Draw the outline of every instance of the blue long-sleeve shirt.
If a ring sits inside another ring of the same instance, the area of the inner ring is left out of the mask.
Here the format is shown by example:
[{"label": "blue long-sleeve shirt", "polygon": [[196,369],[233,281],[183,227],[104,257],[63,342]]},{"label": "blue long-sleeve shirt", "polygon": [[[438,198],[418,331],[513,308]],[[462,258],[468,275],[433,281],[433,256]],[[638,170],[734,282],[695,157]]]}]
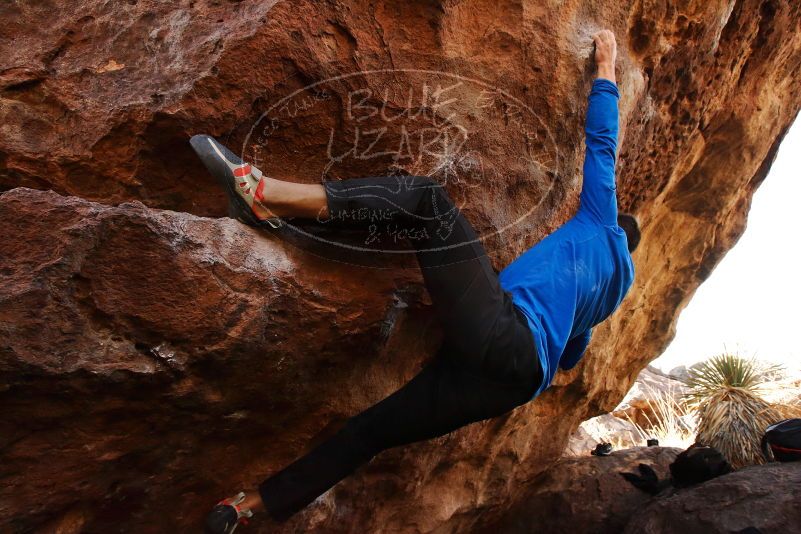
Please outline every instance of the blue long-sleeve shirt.
[{"label": "blue long-sleeve shirt", "polygon": [[513,301],[525,314],[533,334],[544,377],[535,397],[549,386],[558,368],[571,369],[580,360],[590,340],[592,327],[604,320],[618,307],[633,282],[634,270],[625,233],[617,224],[617,206],[615,176],[615,165],[618,131],[618,91],[615,84],[605,79],[596,79],[591,90],[586,120],[586,150],[583,170],[584,176],[579,209],[573,218],[511,263],[500,274],[500,285],[512,295]]}]

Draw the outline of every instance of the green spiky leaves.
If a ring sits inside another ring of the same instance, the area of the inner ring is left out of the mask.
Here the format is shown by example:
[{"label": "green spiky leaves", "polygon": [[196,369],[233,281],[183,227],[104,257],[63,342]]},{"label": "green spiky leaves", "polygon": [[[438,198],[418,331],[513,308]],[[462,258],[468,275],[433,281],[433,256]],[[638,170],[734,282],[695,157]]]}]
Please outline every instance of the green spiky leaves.
[{"label": "green spiky leaves", "polygon": [[689,390],[684,397],[692,405],[697,406],[702,404],[719,391],[728,388],[740,388],[753,393],[758,393],[763,385],[769,380],[771,376],[783,368],[779,365],[763,365],[754,359],[746,359],[736,354],[723,353],[688,369],[689,377],[686,381]]}]

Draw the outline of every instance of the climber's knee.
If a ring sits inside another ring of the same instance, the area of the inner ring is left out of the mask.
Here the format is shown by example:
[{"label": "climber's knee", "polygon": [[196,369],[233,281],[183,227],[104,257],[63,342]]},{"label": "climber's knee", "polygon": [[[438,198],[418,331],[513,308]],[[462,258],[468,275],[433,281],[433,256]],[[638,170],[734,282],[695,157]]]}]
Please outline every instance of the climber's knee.
[{"label": "climber's knee", "polygon": [[370,411],[368,410],[349,419],[340,431],[340,433],[353,448],[357,449],[363,457],[371,458],[385,448],[378,437],[378,433],[374,431]]},{"label": "climber's knee", "polygon": [[423,217],[433,217],[450,212],[453,205],[444,187],[431,177],[425,176],[413,176],[411,182],[409,182],[409,189],[415,192],[418,198],[416,214]]},{"label": "climber's knee", "polygon": [[439,186],[438,182],[429,176],[421,175],[412,175],[406,177],[407,183],[410,187],[419,188],[438,188]]}]

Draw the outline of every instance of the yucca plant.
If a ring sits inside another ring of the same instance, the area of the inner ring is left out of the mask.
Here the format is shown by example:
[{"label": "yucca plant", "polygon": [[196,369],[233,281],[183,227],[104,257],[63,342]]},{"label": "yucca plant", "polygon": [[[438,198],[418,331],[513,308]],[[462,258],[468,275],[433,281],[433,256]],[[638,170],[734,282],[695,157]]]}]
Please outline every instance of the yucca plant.
[{"label": "yucca plant", "polygon": [[760,450],[760,441],[766,427],[782,418],[780,413],[768,402],[760,396],[760,392],[782,367],[777,365],[764,365],[753,359],[747,359],[735,354],[723,353],[691,368],[686,382],[688,390],[684,397],[688,405],[698,410],[698,432],[695,440],[718,449],[734,468],[765,462]]},{"label": "yucca plant", "polygon": [[760,449],[760,442],[766,428],[770,425],[782,419],[781,414],[765,400],[749,390],[737,387],[725,387],[707,397],[706,401],[698,408],[698,432],[696,438],[698,442],[711,446],[718,450],[735,469],[748,465],[764,463],[764,459]]},{"label": "yucca plant", "polygon": [[761,391],[770,378],[783,368],[779,365],[765,365],[754,359],[747,359],[735,354],[723,353],[688,369],[689,378],[685,382],[689,389],[684,398],[691,406],[696,407],[707,401],[712,396],[724,388],[739,388],[757,394]]}]

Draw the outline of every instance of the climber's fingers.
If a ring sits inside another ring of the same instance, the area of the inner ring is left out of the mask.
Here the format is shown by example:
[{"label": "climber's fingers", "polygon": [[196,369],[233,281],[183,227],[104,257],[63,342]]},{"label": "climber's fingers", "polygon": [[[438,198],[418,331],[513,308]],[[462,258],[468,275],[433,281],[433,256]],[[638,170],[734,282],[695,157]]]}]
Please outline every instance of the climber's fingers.
[{"label": "climber's fingers", "polygon": [[592,37],[597,46],[599,43],[608,44],[615,44],[615,38],[614,34],[611,30],[605,29],[594,34]]},{"label": "climber's fingers", "polygon": [[593,35],[593,40],[597,48],[598,47],[615,47],[615,37],[613,33],[609,30],[603,30]]},{"label": "climber's fingers", "polygon": [[607,62],[609,63],[614,64],[616,55],[616,43],[614,33],[609,30],[601,30],[592,36],[595,46],[595,59],[598,64]]}]

